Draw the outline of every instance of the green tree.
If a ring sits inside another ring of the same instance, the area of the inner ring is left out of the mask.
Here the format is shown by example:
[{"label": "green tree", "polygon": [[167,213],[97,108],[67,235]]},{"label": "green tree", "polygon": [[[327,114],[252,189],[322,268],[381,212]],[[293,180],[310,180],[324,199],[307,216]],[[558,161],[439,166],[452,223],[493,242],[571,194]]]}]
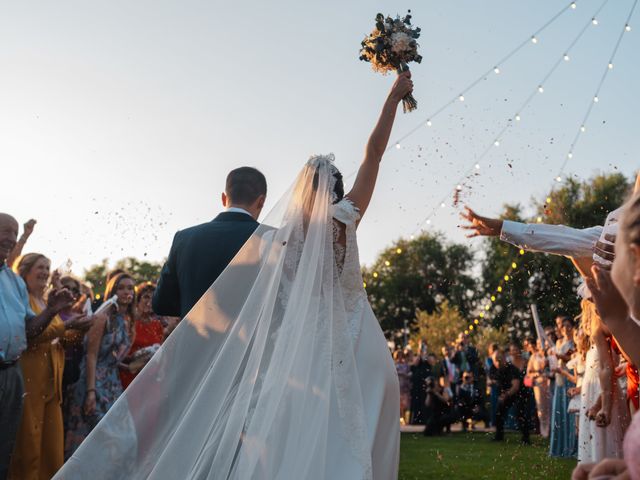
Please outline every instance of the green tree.
[{"label": "green tree", "polygon": [[414,331],[411,337],[411,343],[415,345],[422,339],[426,340],[430,352],[439,354],[443,346],[448,345],[457,338],[458,334],[466,328],[468,323],[456,307],[451,305],[447,300],[444,300],[436,311],[429,313],[423,311],[419,311],[416,316],[416,320],[414,326]]},{"label": "green tree", "polygon": [[404,328],[405,322],[411,329],[415,323],[417,310],[432,314],[439,305],[446,300],[459,309],[462,315],[468,314],[472,309],[476,282],[470,272],[473,261],[473,255],[469,248],[462,245],[445,243],[441,234],[424,234],[412,240],[399,240],[396,244],[382,252],[372,266],[363,269],[363,276],[371,305],[383,329],[388,333],[397,333]]},{"label": "green tree", "polygon": [[[485,253],[482,272],[482,288],[486,297],[496,295],[496,301],[490,313],[491,325],[498,327],[507,323],[512,337],[520,337],[532,333],[532,324],[530,318],[530,304],[536,302],[543,323],[549,324],[558,313],[573,315],[579,311],[579,301],[576,294],[576,288],[580,281],[579,275],[569,259],[560,256],[526,252],[522,256],[517,248],[493,238],[485,241]],[[551,192],[543,202],[532,201],[537,214],[530,222],[539,221],[550,224],[562,224],[578,228],[584,228],[603,224],[607,214],[622,205],[632,185],[621,173],[597,176],[582,182],[570,178],[562,187]],[[522,221],[521,210],[517,205],[506,205],[502,217],[511,220]],[[515,261],[517,267],[511,272],[508,283],[504,281],[503,275]],[[502,283],[503,291],[498,295],[497,290]]]},{"label": "green tree", "polygon": [[103,259],[101,263],[92,266],[84,271],[84,280],[91,284],[95,293],[102,293],[106,286],[106,277],[108,272],[115,269],[122,269],[131,274],[137,283],[146,281],[157,282],[162,267],[161,263],[142,261],[132,257],[127,257],[116,262],[113,269],[109,268],[109,264],[108,259]]}]

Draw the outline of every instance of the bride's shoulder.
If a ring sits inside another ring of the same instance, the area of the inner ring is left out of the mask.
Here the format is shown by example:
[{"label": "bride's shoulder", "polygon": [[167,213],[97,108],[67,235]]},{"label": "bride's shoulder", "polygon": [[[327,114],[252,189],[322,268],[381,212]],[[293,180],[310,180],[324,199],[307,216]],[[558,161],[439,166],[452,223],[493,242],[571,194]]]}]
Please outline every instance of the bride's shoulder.
[{"label": "bride's shoulder", "polygon": [[355,224],[360,218],[360,214],[359,210],[355,205],[348,197],[345,197],[337,203],[332,206],[333,210],[332,214],[333,218],[346,225]]}]

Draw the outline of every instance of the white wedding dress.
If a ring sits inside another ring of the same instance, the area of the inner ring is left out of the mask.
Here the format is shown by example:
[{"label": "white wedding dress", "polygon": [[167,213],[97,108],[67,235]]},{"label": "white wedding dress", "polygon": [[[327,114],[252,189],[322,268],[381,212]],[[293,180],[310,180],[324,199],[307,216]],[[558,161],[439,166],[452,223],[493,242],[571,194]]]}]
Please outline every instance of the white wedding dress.
[{"label": "white wedding dress", "polygon": [[592,345],[586,355],[585,370],[581,386],[581,405],[579,418],[578,459],[580,463],[598,462],[606,458],[623,458],[623,440],[624,434],[629,424],[629,416],[625,400],[625,394],[617,380],[613,382],[611,421],[607,428],[597,427],[595,420],[590,420],[587,416],[587,412],[597,401],[602,391],[599,377],[600,369],[597,348]]},{"label": "white wedding dress", "polygon": [[386,340],[367,300],[360,271],[356,234],[358,211],[348,199],[335,203],[336,170],[331,157],[311,157],[289,190],[225,270],[59,472],[55,479],[156,479],[275,480],[396,480],[399,452],[399,385]]}]

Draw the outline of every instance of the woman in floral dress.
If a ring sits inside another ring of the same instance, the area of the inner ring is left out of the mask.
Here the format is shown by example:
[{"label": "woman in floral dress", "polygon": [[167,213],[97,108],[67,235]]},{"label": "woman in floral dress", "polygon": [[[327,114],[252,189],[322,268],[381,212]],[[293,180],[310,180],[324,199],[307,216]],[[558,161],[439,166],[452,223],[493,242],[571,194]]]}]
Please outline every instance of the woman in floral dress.
[{"label": "woman in floral dress", "polygon": [[65,459],[69,458],[96,425],[112,406],[123,391],[118,366],[129,350],[131,343],[131,326],[134,315],[134,279],[126,273],[121,273],[110,279],[105,292],[105,301],[117,294],[117,309],[112,307],[111,314],[102,320],[95,321],[85,340],[85,353],[80,368],[80,378],[75,384],[67,406],[68,429],[65,441]]}]

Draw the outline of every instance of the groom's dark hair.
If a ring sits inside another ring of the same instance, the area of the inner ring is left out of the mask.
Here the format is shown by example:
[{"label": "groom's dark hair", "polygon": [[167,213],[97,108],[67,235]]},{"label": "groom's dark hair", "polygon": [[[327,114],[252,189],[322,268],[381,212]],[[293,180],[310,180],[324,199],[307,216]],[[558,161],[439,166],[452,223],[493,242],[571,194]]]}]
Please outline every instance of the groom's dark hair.
[{"label": "groom's dark hair", "polygon": [[265,176],[258,170],[252,167],[241,167],[231,171],[228,175],[226,181],[225,192],[231,203],[242,205],[251,205],[262,195],[267,195],[267,184]]}]

